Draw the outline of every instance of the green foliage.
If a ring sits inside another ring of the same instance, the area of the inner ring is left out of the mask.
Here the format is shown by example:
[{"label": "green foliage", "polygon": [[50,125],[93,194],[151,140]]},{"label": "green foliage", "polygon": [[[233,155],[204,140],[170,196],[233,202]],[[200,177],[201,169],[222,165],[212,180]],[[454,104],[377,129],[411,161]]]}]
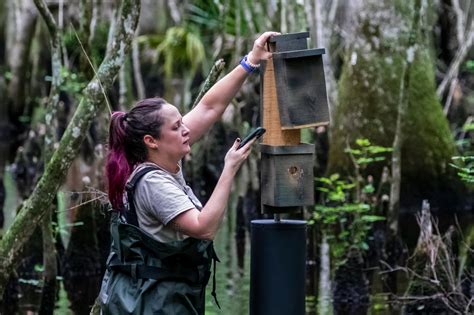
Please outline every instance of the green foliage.
[{"label": "green foliage", "polygon": [[[459,178],[464,182],[468,184],[474,184],[474,154],[471,142],[467,139],[463,139],[457,143],[460,149],[460,155],[452,158],[453,163],[448,164],[455,169]],[[463,132],[470,132],[474,131],[474,123],[470,122],[466,122],[462,128]]]},{"label": "green foliage", "polygon": [[84,53],[81,47],[81,43],[87,50],[89,47],[90,51],[87,51],[91,60],[93,64],[97,67],[103,59],[106,53],[109,33],[110,23],[107,21],[99,20],[95,29],[94,34],[93,40],[90,44],[86,42],[79,43],[76,35],[79,31],[72,26],[65,29],[65,30],[62,34],[62,40],[63,44],[69,55],[69,58],[73,60],[79,60],[79,56],[83,55]]},{"label": "green foliage", "polygon": [[379,199],[373,183],[373,177],[369,176],[367,181],[358,173],[369,164],[385,160],[384,154],[392,150],[388,148],[374,145],[367,139],[356,139],[356,149],[347,148],[346,153],[350,154],[354,163],[354,179],[343,179],[338,173],[325,177],[316,178],[317,190],[321,192],[322,202],[315,206],[310,224],[318,222],[326,235],[331,248],[332,254],[337,264],[343,264],[348,253],[352,250],[364,251],[368,249],[367,236],[374,223],[385,218],[374,214],[379,204]]},{"label": "green foliage", "polygon": [[[90,46],[90,57],[94,66],[98,66],[106,55],[109,33],[110,23],[105,21],[98,21],[95,31],[93,39]],[[76,40],[76,46],[77,44],[77,38]],[[81,49],[81,55],[83,53]]]},{"label": "green foliage", "polygon": [[372,145],[368,139],[362,138],[364,139],[356,139],[356,144],[359,148],[355,149],[347,148],[346,147],[345,152],[350,154],[354,158],[355,162],[358,166],[364,166],[374,162],[378,162],[383,161],[387,158],[383,155],[388,152],[392,152],[394,149],[386,147]]},{"label": "green foliage", "polygon": [[462,130],[468,132],[470,131],[474,131],[474,123],[466,123],[467,124],[464,124],[462,129],[464,129]]},{"label": "green foliage", "polygon": [[222,20],[226,18],[220,14],[220,9],[216,1],[198,1],[195,3],[190,3],[187,7],[187,15],[190,22],[209,30],[218,30],[219,26],[223,24]]},{"label": "green foliage", "polygon": [[369,204],[362,202],[349,202],[355,186],[356,185],[350,182],[338,179],[334,180],[340,176],[334,174],[328,178],[317,178],[319,191],[323,192],[324,198],[323,205],[316,205],[313,214],[313,220],[320,223],[327,234],[328,241],[331,246],[332,254],[336,261],[336,264],[341,264],[345,262],[346,255],[352,249],[363,251],[368,250],[368,244],[366,243],[367,235],[371,228],[374,222],[384,220],[384,217],[374,215]]},{"label": "green foliage", "polygon": [[41,264],[35,264],[34,267],[34,271],[39,272],[43,272],[44,270],[44,266]]},{"label": "green foliage", "polygon": [[168,29],[165,35],[152,35],[142,36],[139,38],[140,42],[147,42],[150,46],[156,48],[157,58],[163,62],[165,76],[168,78],[172,78],[173,74],[194,76],[205,59],[205,49],[198,32],[192,28],[185,26],[176,26]]},{"label": "green foliage", "polygon": [[[61,92],[65,92],[74,98],[79,98],[82,91],[87,85],[87,81],[82,73],[77,73],[64,67],[61,67],[61,77],[63,81],[60,87]],[[45,80],[51,82],[53,78],[50,76],[46,76]]]},{"label": "green foliage", "polygon": [[12,75],[11,71],[6,71],[3,73],[3,77],[8,81],[10,81],[12,79]]},{"label": "green foliage", "polygon": [[265,19],[268,19],[268,15],[264,14],[262,10],[255,9],[263,4],[247,0],[202,0],[195,1],[187,6],[187,18],[189,22],[209,32],[220,34],[224,33],[230,35],[253,36],[254,31],[258,32],[260,27],[265,24]]},{"label": "green foliage", "polygon": [[464,67],[466,70],[470,72],[474,72],[474,60],[467,60],[464,65]]},{"label": "green foliage", "polygon": [[455,163],[450,163],[450,166],[454,167],[457,171],[458,176],[465,182],[470,184],[474,183],[474,156],[456,156],[452,158]]},{"label": "green foliage", "polygon": [[62,67],[60,74],[64,83],[60,87],[61,91],[69,94],[75,99],[79,99],[83,89],[88,85],[86,80],[81,73],[76,73],[71,71],[66,68]]}]

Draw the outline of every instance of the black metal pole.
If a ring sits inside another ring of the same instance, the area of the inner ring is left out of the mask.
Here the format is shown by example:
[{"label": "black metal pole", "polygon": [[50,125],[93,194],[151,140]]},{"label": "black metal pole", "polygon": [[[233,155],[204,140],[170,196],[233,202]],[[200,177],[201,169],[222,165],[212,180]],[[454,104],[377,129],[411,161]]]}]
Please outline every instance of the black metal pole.
[{"label": "black metal pole", "polygon": [[273,220],[253,220],[251,224],[251,253],[250,296],[250,315],[305,315],[305,272],[306,250],[306,222],[295,220],[282,220],[277,222]]}]

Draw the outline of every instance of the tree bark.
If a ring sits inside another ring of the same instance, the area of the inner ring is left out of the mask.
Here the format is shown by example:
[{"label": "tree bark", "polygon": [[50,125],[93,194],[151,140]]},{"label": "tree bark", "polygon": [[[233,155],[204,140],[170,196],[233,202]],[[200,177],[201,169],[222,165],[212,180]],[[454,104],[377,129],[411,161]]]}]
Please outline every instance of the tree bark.
[{"label": "tree bark", "polygon": [[94,79],[90,81],[85,90],[80,103],[60,142],[57,150],[53,155],[36,187],[29,199],[24,202],[13,224],[6,233],[0,244],[0,255],[3,259],[0,263],[0,295],[4,290],[9,274],[17,262],[19,251],[31,235],[34,228],[39,225],[48,208],[51,204],[60,186],[64,180],[68,169],[78,152],[93,119],[102,108],[104,104],[104,92],[110,88],[121,66],[130,47],[138,21],[140,9],[140,1],[124,0],[121,6],[120,13],[117,17],[116,26],[112,46],[100,66]]},{"label": "tree bark", "polygon": [[[55,20],[46,3],[42,0],[33,0],[36,6],[46,24],[50,34],[51,50],[52,55],[51,60],[51,64],[52,82],[49,97],[46,108],[45,124],[46,128],[44,153],[43,156],[45,163],[50,159],[54,150],[54,145],[57,140],[55,135],[57,123],[55,123],[58,109],[60,87],[62,82],[61,75],[61,69],[62,65],[61,58],[61,44],[60,34]],[[40,314],[53,314],[56,295],[57,283],[56,278],[58,273],[57,264],[57,259],[54,236],[52,227],[53,217],[56,208],[53,204],[55,199],[53,201],[48,208],[46,208],[41,229],[42,229],[43,249],[43,279],[42,296]]]},{"label": "tree bark", "polygon": [[324,66],[330,113],[330,117],[332,118],[335,104],[337,103],[337,86],[331,56],[331,47],[330,43],[335,25],[334,22],[335,16],[338,6],[338,1],[331,1],[328,12],[325,12],[325,6],[327,6],[327,1],[321,0],[313,0],[315,1],[306,0],[304,4],[307,22],[309,26],[311,38],[315,47],[323,47],[326,49],[326,53],[323,58]]},{"label": "tree bark", "polygon": [[[411,27],[411,33],[406,48],[406,59],[403,61],[399,92],[399,99],[395,132],[392,148],[393,148],[391,161],[392,163],[391,170],[392,178],[390,188],[389,208],[387,214],[387,238],[385,241],[385,251],[388,263],[394,264],[399,260],[401,255],[399,229],[399,221],[400,195],[402,164],[402,149],[405,136],[403,129],[403,123],[407,114],[409,101],[408,95],[410,83],[410,68],[416,53],[416,40],[419,29],[420,20],[421,0],[416,0],[413,9],[414,16]],[[397,290],[397,274],[393,272],[388,275],[390,286],[390,291],[395,295]],[[413,56],[408,56],[410,51]]]},{"label": "tree bark", "polygon": [[181,17],[181,13],[176,2],[176,0],[171,0],[167,1],[170,13],[170,15],[175,25],[179,25],[180,24],[182,19]]},{"label": "tree bark", "polygon": [[[137,95],[138,99],[143,99],[146,97],[145,86],[142,75],[140,65],[140,50],[139,45],[136,39],[135,39],[132,44],[132,58],[133,72],[135,84],[137,92]],[[138,32],[137,30],[137,34],[138,36]]]},{"label": "tree bark", "polygon": [[3,178],[4,168],[7,162],[12,156],[13,148],[13,144],[20,131],[18,128],[18,118],[23,112],[25,103],[24,96],[27,68],[31,43],[36,23],[36,11],[30,1],[10,1],[8,4],[8,14],[6,30],[6,39],[5,56],[11,76],[6,91],[2,95],[0,103],[0,178]]},{"label": "tree bark", "polygon": [[[85,51],[89,52],[90,48],[91,28],[91,24],[93,13],[93,5],[92,0],[81,0],[79,5],[81,14],[80,19],[80,25],[78,34],[83,47]],[[93,78],[94,73],[85,54],[80,54],[80,71],[84,74],[87,79]]]},{"label": "tree bark", "polygon": [[119,72],[119,99],[118,103],[120,111],[121,110],[125,110],[127,107],[127,96],[128,92],[127,79],[128,68],[127,63],[126,61],[122,66]]},{"label": "tree bark", "polygon": [[52,228],[52,217],[55,212],[56,208],[51,206],[46,212],[41,227],[42,231],[43,249],[43,280],[41,301],[40,310],[40,315],[45,315],[54,314],[57,286],[57,282],[56,278],[58,274],[57,263],[57,259],[54,236]]},{"label": "tree bark", "polygon": [[[25,106],[25,86],[29,54],[36,23],[36,11],[30,1],[10,1],[7,3],[8,11],[8,15],[6,29],[6,36],[5,59],[11,74],[11,78],[4,93],[0,93],[0,180],[3,181],[5,165],[12,156],[14,144],[21,130],[20,131],[19,116],[23,113]],[[3,200],[0,204],[0,217],[3,217]]]},{"label": "tree bark", "polygon": [[[408,94],[410,82],[410,67],[416,53],[417,36],[420,26],[420,11],[422,8],[421,0],[416,0],[413,8],[414,16],[411,29],[411,33],[407,45],[407,56],[402,68],[402,71],[399,94],[399,102],[395,132],[392,148],[392,179],[391,184],[389,208],[387,221],[390,234],[394,236],[398,235],[398,216],[400,201],[401,167],[402,169],[401,161],[402,163],[401,155],[404,137],[403,128],[403,122],[408,110]],[[409,56],[411,50],[412,56]]]},{"label": "tree bark", "polygon": [[321,232],[323,233],[320,246],[320,265],[319,286],[317,314],[325,315],[329,315],[333,313],[331,305],[331,275],[330,252],[330,248],[327,237],[326,232]]},{"label": "tree bark", "polygon": [[18,18],[16,21],[16,29],[13,29],[15,38],[12,47],[9,48],[7,59],[11,74],[11,78],[8,89],[8,103],[1,106],[8,106],[10,117],[14,122],[23,112],[25,101],[25,84],[27,71],[26,71],[29,59],[29,54],[34,33],[36,22],[37,13],[30,1],[20,1],[16,3],[19,7],[11,14],[19,14]]}]

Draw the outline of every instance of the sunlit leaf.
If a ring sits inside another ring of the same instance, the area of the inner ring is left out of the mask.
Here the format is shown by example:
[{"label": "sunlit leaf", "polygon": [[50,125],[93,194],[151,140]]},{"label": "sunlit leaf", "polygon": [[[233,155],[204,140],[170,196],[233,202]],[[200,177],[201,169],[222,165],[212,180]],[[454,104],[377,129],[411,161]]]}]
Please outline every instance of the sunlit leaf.
[{"label": "sunlit leaf", "polygon": [[364,193],[368,193],[370,194],[375,192],[375,189],[373,185],[369,184],[365,186],[364,186],[362,190]]},{"label": "sunlit leaf", "polygon": [[374,222],[381,221],[385,220],[385,218],[381,216],[371,215],[363,215],[360,219],[366,222]]},{"label": "sunlit leaf", "polygon": [[370,146],[371,144],[369,140],[365,138],[360,138],[356,140],[356,144],[359,146],[363,147]]}]

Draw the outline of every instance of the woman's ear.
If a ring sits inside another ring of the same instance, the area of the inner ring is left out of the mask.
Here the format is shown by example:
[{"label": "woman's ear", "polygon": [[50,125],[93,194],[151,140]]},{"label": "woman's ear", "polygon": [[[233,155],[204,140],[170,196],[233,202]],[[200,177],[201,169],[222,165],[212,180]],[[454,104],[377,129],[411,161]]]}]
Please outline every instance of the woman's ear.
[{"label": "woman's ear", "polygon": [[145,135],[143,138],[144,143],[148,149],[155,150],[159,149],[158,148],[158,144],[156,139],[150,135]]}]

